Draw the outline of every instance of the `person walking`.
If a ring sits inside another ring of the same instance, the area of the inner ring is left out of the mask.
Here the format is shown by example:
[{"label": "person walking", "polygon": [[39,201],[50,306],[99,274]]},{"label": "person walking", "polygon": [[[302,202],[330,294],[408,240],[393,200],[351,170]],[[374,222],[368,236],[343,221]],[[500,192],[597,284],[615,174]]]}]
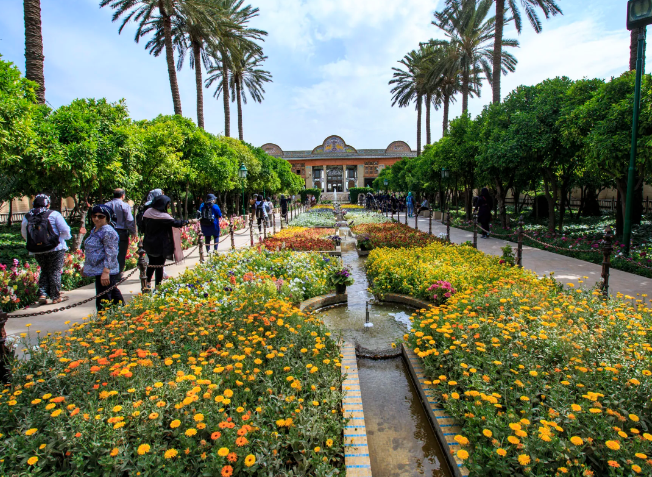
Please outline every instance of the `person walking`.
[{"label": "person walking", "polygon": [[35,197],[32,208],[25,216],[21,224],[21,233],[26,242],[26,246],[30,256],[34,256],[41,269],[38,282],[39,292],[38,304],[47,304],[48,296],[54,304],[69,300],[69,297],[61,295],[61,276],[65,257],[65,253],[68,249],[66,242],[72,237],[69,225],[60,213],[50,209],[50,197],[44,194],[40,194]]},{"label": "person walking", "polygon": [[408,217],[412,217],[414,212],[414,197],[413,197],[411,192],[408,192],[408,194],[406,198],[406,202],[407,208]]},{"label": "person walking", "polygon": [[82,274],[86,276],[95,278],[95,285],[96,295],[103,293],[108,289],[112,289],[101,296],[96,297],[96,308],[98,312],[104,310],[106,300],[111,304],[124,304],[124,299],[116,284],[121,278],[121,272],[119,260],[121,238],[114,226],[114,210],[106,204],[99,204],[94,206],[91,212],[91,219],[94,226],[84,244],[85,260]]},{"label": "person walking", "polygon": [[181,250],[181,246],[180,239],[178,234],[173,233],[172,228],[180,228],[186,225],[189,221],[174,219],[168,212],[168,208],[172,199],[164,195],[160,195],[154,199],[150,207],[145,213],[143,217],[144,231],[143,247],[149,259],[149,265],[147,269],[147,287],[151,289],[151,279],[155,273],[155,285],[159,286],[163,278],[163,268],[159,267],[153,268],[152,266],[159,265],[163,265],[167,259],[172,260]]},{"label": "person walking", "polygon": [[481,191],[480,195],[477,202],[478,220],[482,229],[482,233],[481,238],[488,238],[489,234],[491,217],[491,212],[493,205],[493,200],[488,190],[485,186]]},{"label": "person walking", "polygon": [[259,233],[260,235],[262,232],[262,224],[263,220],[266,220],[265,204],[263,198],[261,194],[254,196],[254,200],[253,209],[257,222]]},{"label": "person walking", "polygon": [[116,218],[115,225],[115,229],[120,239],[119,244],[118,260],[119,266],[119,274],[123,272],[125,267],[126,255],[128,251],[130,238],[137,235],[136,224],[129,204],[124,201],[125,197],[125,190],[120,188],[114,190],[113,199],[105,204],[111,209]]},{"label": "person walking", "polygon": [[281,215],[281,219],[286,221],[287,223],[287,219],[288,205],[287,200],[284,195],[281,195],[280,203]]},{"label": "person walking", "polygon": [[265,202],[265,208],[266,218],[267,228],[272,228],[273,212],[274,206],[272,200],[271,202],[271,198],[268,197],[266,201]]},{"label": "person walking", "polygon": [[213,194],[208,194],[205,201],[201,204],[199,209],[200,225],[202,233],[205,237],[205,242],[206,252],[210,254],[210,244],[212,239],[214,238],[214,251],[217,252],[219,243],[220,231],[220,219],[222,215],[220,207],[216,204],[216,196]]},{"label": "person walking", "polygon": [[160,189],[152,189],[148,194],[145,204],[141,207],[139,212],[136,217],[136,222],[138,229],[142,232],[143,228],[144,228],[142,220],[145,212],[151,207],[154,200],[158,197],[164,195],[163,191]]}]

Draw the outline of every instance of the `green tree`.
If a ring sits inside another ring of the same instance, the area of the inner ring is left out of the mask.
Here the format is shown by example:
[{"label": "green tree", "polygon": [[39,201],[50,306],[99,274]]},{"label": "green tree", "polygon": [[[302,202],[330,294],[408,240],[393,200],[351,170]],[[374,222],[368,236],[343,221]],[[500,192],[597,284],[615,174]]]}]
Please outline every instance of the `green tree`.
[{"label": "green tree", "polygon": [[240,56],[234,61],[230,85],[232,98],[237,101],[239,139],[244,142],[243,124],[242,103],[247,104],[247,91],[254,102],[261,103],[264,98],[264,83],[272,81],[272,77],[269,71],[264,70],[260,67],[267,58],[266,56],[261,56],[254,52],[249,51]]}]

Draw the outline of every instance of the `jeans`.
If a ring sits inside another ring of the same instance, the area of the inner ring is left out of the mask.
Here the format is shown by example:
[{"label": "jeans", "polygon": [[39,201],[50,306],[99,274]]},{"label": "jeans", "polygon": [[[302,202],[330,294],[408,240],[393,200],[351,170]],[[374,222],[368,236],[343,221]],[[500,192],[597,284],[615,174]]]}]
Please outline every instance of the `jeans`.
[{"label": "jeans", "polygon": [[41,268],[38,282],[39,292],[39,296],[48,296],[53,300],[60,298],[61,282],[61,273],[63,268],[66,250],[60,250],[58,251],[48,252],[35,254],[34,257]]},{"label": "jeans", "polygon": [[414,208],[413,204],[408,204],[407,207],[407,212],[410,217],[412,216],[414,212]]},{"label": "jeans", "polygon": [[[155,273],[155,285],[159,285],[162,281],[163,277],[163,267],[154,268],[148,267],[146,272],[147,278],[147,282],[151,282],[152,277]],[[152,256],[148,255],[149,263],[151,265],[164,265],[166,260],[164,256]]]},{"label": "jeans", "polygon": [[215,236],[211,235],[206,235],[205,238],[205,243],[206,251],[208,252],[210,251],[210,247],[211,241],[214,236],[214,250],[217,251],[218,249],[219,240],[220,236],[219,235]]},{"label": "jeans", "polygon": [[[117,287],[106,294],[96,298],[96,307],[97,311],[102,311],[107,306],[114,304],[125,304],[124,300],[120,291]],[[111,287],[120,279],[120,274],[110,275],[110,281],[109,285],[105,286],[101,284],[101,276],[95,276],[95,282],[96,294],[99,294]],[[102,303],[108,301],[110,304]]]}]

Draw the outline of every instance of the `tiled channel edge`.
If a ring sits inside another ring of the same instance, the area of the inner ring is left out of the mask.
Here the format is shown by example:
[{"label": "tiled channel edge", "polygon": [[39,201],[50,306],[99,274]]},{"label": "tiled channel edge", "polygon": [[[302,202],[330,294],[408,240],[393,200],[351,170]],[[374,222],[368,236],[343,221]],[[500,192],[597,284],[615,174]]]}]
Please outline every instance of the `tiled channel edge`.
[{"label": "tiled channel edge", "polygon": [[469,473],[462,460],[457,457],[456,451],[460,449],[460,445],[454,440],[455,436],[461,433],[461,428],[453,417],[449,416],[437,400],[435,390],[430,385],[424,384],[427,379],[420,359],[413,351],[402,343],[402,348],[403,354],[413,381],[418,391],[427,414],[442,446],[452,472],[457,477],[467,477]]},{"label": "tiled channel edge", "polygon": [[342,389],[344,395],[342,404],[344,417],[350,419],[344,429],[344,444],[346,477],[371,477],[372,475],[363,409],[355,348],[354,344],[344,341],[341,346],[342,361],[341,371],[344,378]]}]

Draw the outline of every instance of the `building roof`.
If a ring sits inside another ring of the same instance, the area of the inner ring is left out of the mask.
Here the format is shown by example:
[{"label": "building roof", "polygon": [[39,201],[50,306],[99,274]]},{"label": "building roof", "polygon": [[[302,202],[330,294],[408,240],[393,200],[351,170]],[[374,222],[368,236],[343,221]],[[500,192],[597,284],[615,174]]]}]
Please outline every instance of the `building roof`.
[{"label": "building roof", "polygon": [[271,143],[263,144],[262,148],[267,154],[288,159],[315,159],[327,157],[332,158],[373,158],[396,157],[416,157],[416,152],[411,150],[410,146],[405,141],[395,141],[391,143],[384,149],[357,149],[349,145],[339,136],[335,135],[331,135],[325,139],[321,145],[317,146],[311,150],[291,151],[283,151],[278,145]]}]

